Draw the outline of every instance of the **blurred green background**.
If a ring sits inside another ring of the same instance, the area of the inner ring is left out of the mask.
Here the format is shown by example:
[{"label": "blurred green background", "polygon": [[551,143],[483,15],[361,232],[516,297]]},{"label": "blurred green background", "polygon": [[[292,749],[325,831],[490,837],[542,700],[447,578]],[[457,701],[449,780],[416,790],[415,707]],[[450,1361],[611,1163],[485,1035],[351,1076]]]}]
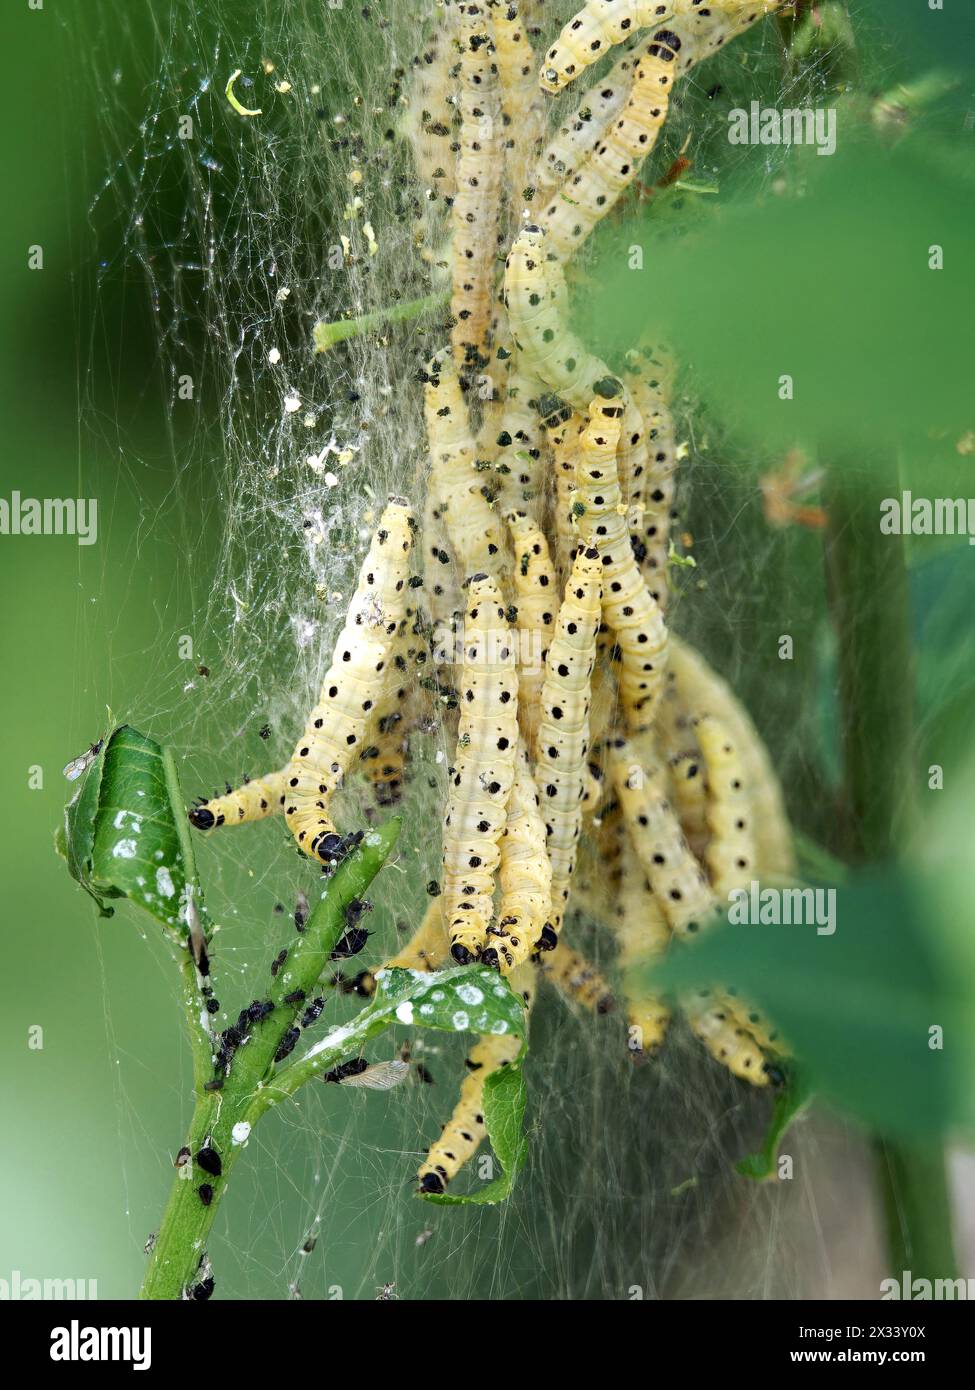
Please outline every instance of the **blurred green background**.
[{"label": "blurred green background", "polygon": [[[157,28],[169,20],[149,5],[48,0],[40,12],[19,1],[5,5],[3,110],[8,194],[2,206],[4,495],[99,497],[99,543],[81,548],[72,537],[0,537],[5,658],[3,847],[6,919],[0,1084],[14,1122],[3,1123],[0,1275],[97,1279],[100,1297],[130,1297],[142,1279],[144,1242],[158,1220],[187,1116],[188,1065],[167,954],[126,908],[102,923],[52,854],[52,839],[68,790],[60,769],[113,723],[128,720],[189,753],[177,638],[188,631],[217,672],[220,634],[196,632],[220,536],[221,482],[198,431],[166,407],[152,307],[140,269],[122,260],[100,274],[98,259],[114,232],[95,196],[113,162],[133,146],[157,65]],[[298,1277],[309,1298],[341,1285],[347,1297],[370,1297],[393,1278],[402,1296],[619,1296],[664,1268],[670,1288],[729,1295],[721,1250],[736,1250],[740,1292],[858,1289],[858,1252],[843,1246],[846,1211],[866,1208],[859,1148],[842,1127],[827,1126],[808,1141],[819,1167],[791,1208],[768,1189],[731,1190],[724,1153],[743,1154],[761,1131],[761,1114],[692,1055],[677,1070],[626,1076],[585,1026],[542,1012],[535,1045],[560,1061],[531,1084],[557,1117],[534,1142],[531,1168],[516,1199],[500,1212],[433,1212],[408,1197],[419,1133],[431,1137],[452,1093],[451,1066],[441,1058],[437,1087],[418,1089],[410,1105],[379,1097],[337,1116],[335,1098],[310,1097],[286,1120],[270,1116],[218,1220],[218,1294],[282,1299]],[[699,568],[710,578],[687,625],[743,689],[788,773],[788,793],[807,830],[829,840],[836,750],[818,537],[796,530],[769,537],[751,469],[718,476],[724,439],[712,421],[690,521]],[[966,736],[973,665],[968,550],[920,567],[918,633],[930,642],[920,676],[930,689],[927,735],[954,750]],[[201,866],[222,911],[242,911],[232,944],[243,970],[264,960],[284,930],[273,911],[301,882],[280,837],[238,848],[227,866],[208,848]],[[107,148],[91,56],[103,74],[117,70],[116,124],[126,112],[133,133]],[[245,734],[240,758],[262,759],[252,702],[240,698],[233,712]],[[774,651],[781,630],[807,635],[788,685]],[[325,1234],[303,1269],[295,1251],[320,1210]],[[181,185],[162,179],[154,192],[160,208],[178,216]],[[671,1201],[697,1143],[699,1190]],[[396,883],[377,915],[385,942],[395,936]],[[823,1209],[821,1190],[841,1172],[843,1197]],[[740,1255],[736,1230],[751,1223],[753,1254]],[[44,270],[27,270],[27,248],[43,245]],[[423,823],[408,826],[409,847],[424,846]],[[235,22],[247,33],[252,7],[236,5]],[[203,744],[212,751],[219,731],[211,714]],[[33,767],[43,769],[43,788],[28,789]],[[29,1030],[40,1027],[44,1047],[29,1048]],[[741,549],[729,563],[726,543],[732,531]],[[639,1266],[651,1248],[669,1257]],[[790,1266],[808,1255],[808,1277]],[[803,1234],[820,1222],[823,1240]],[[116,241],[133,237],[120,221]]]}]

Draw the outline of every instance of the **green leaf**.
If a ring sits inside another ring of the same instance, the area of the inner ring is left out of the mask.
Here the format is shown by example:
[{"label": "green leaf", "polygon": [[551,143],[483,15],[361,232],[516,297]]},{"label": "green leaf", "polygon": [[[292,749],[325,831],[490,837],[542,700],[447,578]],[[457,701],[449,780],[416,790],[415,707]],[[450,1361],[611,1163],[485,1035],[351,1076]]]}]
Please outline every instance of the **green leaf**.
[{"label": "green leaf", "polygon": [[[961,251],[975,214],[975,189],[942,165],[931,166],[926,140],[908,138],[892,149],[863,129],[856,131],[854,116],[843,108],[838,154],[821,160],[808,150],[791,150],[790,160],[802,159],[803,196],[754,196],[723,202],[706,225],[686,236],[658,235],[647,217],[632,219],[607,236],[599,276],[606,291],[587,300],[582,336],[601,340],[621,353],[647,330],[667,337],[700,379],[699,388],[717,413],[766,446],[792,447],[796,439],[916,445],[918,464],[927,470],[925,494],[944,495],[929,476],[940,455],[928,436],[933,429],[955,439],[971,428],[967,388],[975,373],[975,351],[967,306],[975,299],[975,263]],[[929,269],[929,246],[944,246],[944,270]],[[644,246],[646,270],[630,269],[633,244]],[[780,377],[793,379],[794,399],[780,399]],[[766,153],[759,147],[748,152],[759,167]]]},{"label": "green leaf", "polygon": [[65,859],[70,874],[94,900],[102,917],[112,917],[115,909],[106,905],[106,898],[123,896],[119,890],[108,889],[96,892],[92,882],[92,855],[98,799],[103,767],[104,750],[86,771],[77,790],[65,808],[63,824],[55,834],[55,847],[58,854]]},{"label": "green leaf", "polygon": [[747,1156],[736,1164],[736,1170],[740,1175],[758,1181],[766,1181],[776,1177],[779,1146],[794,1121],[810,1104],[812,1097],[811,1090],[799,1068],[793,1067],[790,1071],[785,1085],[776,1094],[765,1141],[760,1151]]},{"label": "green leaf", "polygon": [[527,1100],[522,1061],[518,1060],[490,1075],[486,1080],[483,1099],[485,1123],[495,1156],[502,1169],[499,1177],[468,1194],[445,1193],[437,1194],[417,1194],[435,1204],[447,1206],[478,1205],[494,1205],[508,1197],[527,1155],[528,1142],[524,1132],[524,1117]]},{"label": "green leaf", "polygon": [[512,1033],[525,1037],[524,1004],[497,972],[484,965],[458,967],[432,973],[393,968],[378,972],[376,993],[370,1007],[375,1012],[393,1013],[398,1022],[453,1032],[473,1032],[480,1035]]},{"label": "green leaf", "polygon": [[[946,887],[940,877],[891,868],[836,889],[836,934],[818,935],[815,926],[725,925],[709,933],[693,946],[672,953],[652,974],[655,988],[683,990],[729,982],[773,1017],[802,1063],[810,1087],[885,1135],[923,1136],[975,1125],[975,1101],[969,1081],[975,1061],[975,951],[961,952],[957,939],[961,897],[941,899]],[[943,1048],[932,1047],[930,1029],[943,1029]]]},{"label": "green leaf", "polygon": [[186,917],[189,882],[201,921],[205,916],[197,882],[185,815],[171,756],[154,741],[129,726],[116,728],[98,759],[87,772],[81,788],[66,810],[64,828],[56,844],[66,859],[71,874],[98,903],[103,915],[111,915],[104,902],[108,899],[125,897],[146,911],[171,932],[183,936],[188,930]]}]

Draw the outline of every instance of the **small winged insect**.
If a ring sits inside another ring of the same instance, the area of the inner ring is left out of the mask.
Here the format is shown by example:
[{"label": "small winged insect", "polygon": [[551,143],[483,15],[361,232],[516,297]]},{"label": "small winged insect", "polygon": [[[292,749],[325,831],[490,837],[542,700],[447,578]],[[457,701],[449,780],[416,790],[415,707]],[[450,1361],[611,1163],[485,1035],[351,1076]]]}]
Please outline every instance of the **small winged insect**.
[{"label": "small winged insect", "polygon": [[383,1285],[378,1288],[376,1301],[396,1301],[396,1296],[393,1291],[395,1288],[395,1282],[390,1282]]},{"label": "small winged insect", "polygon": [[409,1073],[409,1064],[398,1059],[392,1059],[364,1067],[364,1069],[339,1079],[340,1084],[382,1091],[390,1090],[402,1083]]},{"label": "small winged insect", "polygon": [[63,769],[63,776],[70,781],[74,781],[81,777],[92,765],[100,753],[104,743],[104,739],[100,739],[95,743],[91,744],[86,751],[66,764]]}]

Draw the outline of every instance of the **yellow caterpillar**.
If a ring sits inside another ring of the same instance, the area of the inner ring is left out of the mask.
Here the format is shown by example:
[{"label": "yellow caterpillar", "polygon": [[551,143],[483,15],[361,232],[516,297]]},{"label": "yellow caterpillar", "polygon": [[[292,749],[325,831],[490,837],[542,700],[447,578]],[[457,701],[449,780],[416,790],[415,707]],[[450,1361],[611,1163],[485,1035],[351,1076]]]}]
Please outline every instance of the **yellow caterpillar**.
[{"label": "yellow caterpillar", "polygon": [[514,649],[498,587],[490,577],[481,573],[471,579],[464,633],[463,665],[460,683],[460,716],[455,764],[451,772],[443,841],[444,911],[453,959],[462,965],[481,955],[491,920],[494,878],[499,862],[499,843],[506,824],[506,808],[514,778],[518,737],[517,708],[518,687]]},{"label": "yellow caterpillar", "polygon": [[489,944],[482,953],[482,961],[507,973],[528,959],[537,946],[550,914],[552,872],[546,845],[546,828],[539,809],[539,799],[531,773],[523,740],[519,739],[513,785],[507,808],[506,823],[500,846],[500,879],[501,895],[497,921],[488,928]]},{"label": "yellow caterpillar", "polygon": [[537,965],[539,973],[571,1003],[602,1016],[612,1011],[614,1004],[613,994],[610,986],[602,974],[578,952],[573,949],[564,939],[560,939],[557,949],[538,958]]},{"label": "yellow caterpillar", "polygon": [[640,413],[646,433],[647,464],[644,474],[635,481],[630,496],[630,530],[639,539],[633,548],[652,595],[662,610],[666,609],[669,592],[667,568],[671,522],[674,516],[674,500],[677,453],[674,422],[669,405],[673,379],[673,364],[666,353],[651,354],[641,349],[629,354],[630,369],[626,379],[636,407]]},{"label": "yellow caterpillar", "polygon": [[508,376],[506,401],[501,415],[496,442],[500,450],[494,463],[500,486],[499,501],[504,509],[535,507],[543,492],[541,452],[542,430],[538,415],[538,399],[541,394],[541,386],[521,370],[520,364],[515,363]]},{"label": "yellow caterpillar", "polygon": [[359,753],[366,779],[373,788],[378,806],[387,808],[398,804],[402,794],[408,744],[408,723],[409,705],[425,652],[421,650],[417,611],[410,609],[400,626],[387,667],[387,678],[381,700],[377,702],[375,716],[375,732],[370,743]]},{"label": "yellow caterpillar", "polygon": [[454,660],[455,635],[461,627],[465,604],[456,571],[456,560],[452,552],[440,502],[432,483],[426,493],[423,539],[424,582],[433,634],[433,652],[435,661],[450,666]]},{"label": "yellow caterpillar", "polygon": [[618,963],[624,974],[623,991],[627,1016],[627,1047],[634,1059],[655,1053],[663,1043],[670,1018],[670,1008],[639,980],[638,971],[666,950],[671,940],[671,931],[629,841],[618,805],[609,808],[600,828],[596,842],[581,859],[572,893],[588,915],[611,931],[618,945]]},{"label": "yellow caterpillar", "polygon": [[612,378],[604,362],[587,350],[568,327],[568,299],[564,276],[541,227],[528,223],[521,230],[512,245],[506,261],[505,299],[516,349],[521,353],[525,366],[553,392],[577,409],[586,410],[600,383]]},{"label": "yellow caterpillar", "polygon": [[[704,855],[718,902],[725,903],[733,889],[748,886],[756,871],[756,849],[747,775],[740,749],[733,743],[726,726],[712,714],[696,718],[694,726],[707,768],[708,794],[705,805],[710,838]],[[746,1026],[763,1048],[782,1053],[785,1049],[774,1025],[755,1008],[728,991],[728,1003],[735,1018]]]},{"label": "yellow caterpillar", "polygon": [[[469,1072],[462,1084],[459,1101],[438,1140],[432,1145],[418,1172],[419,1191],[432,1194],[442,1194],[449,1183],[476,1152],[487,1133],[483,1112],[484,1083],[491,1074],[512,1063],[522,1050],[522,1040],[514,1034],[481,1036],[464,1062]],[[511,987],[521,995],[529,1012],[534,998],[535,978],[531,966],[522,966],[511,975]]]},{"label": "yellow caterpillar", "polygon": [[420,926],[406,945],[395,955],[386,962],[386,968],[399,968],[429,972],[442,968],[448,957],[448,942],[445,929],[442,898],[438,896],[430,900]]},{"label": "yellow caterpillar", "polygon": [[504,144],[510,194],[515,205],[520,202],[540,147],[547,113],[537,84],[535,58],[522,12],[525,6],[512,4],[509,0],[488,0],[501,88],[501,99],[505,132]]},{"label": "yellow caterpillar", "polygon": [[600,220],[610,212],[625,189],[633,182],[644,160],[652,152],[668,113],[671,92],[677,79],[761,16],[757,10],[746,24],[732,18],[719,4],[698,6],[692,16],[676,18],[655,30],[637,63],[630,94],[621,112],[575,174],[568,178],[541,219],[549,232],[553,248],[565,259],[576,252]]},{"label": "yellow caterpillar", "polygon": [[505,559],[502,527],[496,512],[485,494],[483,479],[476,465],[476,451],[457,368],[449,351],[443,350],[433,358],[425,375],[425,416],[431,455],[430,486],[464,579],[476,572],[488,573],[499,580]]},{"label": "yellow caterpillar", "polygon": [[487,362],[487,341],[499,221],[502,131],[498,76],[489,23],[483,5],[471,2],[456,5],[458,41],[461,47],[459,105],[461,119],[457,168],[457,189],[452,208],[453,244],[452,343],[458,364],[481,364]]},{"label": "yellow caterpillar", "polygon": [[670,668],[681,708],[692,718],[710,712],[726,726],[742,757],[749,785],[758,875],[786,879],[794,876],[795,864],[791,830],[785,810],[780,785],[768,753],[749,716],[727,683],[710,668],[702,656],[680,639],[674,638],[671,645]]},{"label": "yellow caterpillar", "polygon": [[565,260],[580,248],[598,222],[611,211],[623,192],[633,182],[645,158],[652,152],[668,112],[670,91],[676,76],[676,58],[682,42],[671,30],[658,30],[652,43],[637,64],[630,93],[623,108],[576,173],[569,177],[540,217],[548,232],[552,249]]},{"label": "yellow caterpillar", "polygon": [[697,932],[713,918],[715,910],[714,895],[700,866],[689,849],[676,816],[667,798],[664,771],[660,763],[648,758],[641,764],[625,739],[617,738],[610,742],[609,755],[610,772],[634,849],[674,934],[685,936]]},{"label": "yellow caterpillar", "polygon": [[663,1043],[671,1015],[670,1008],[646,986],[637,982],[638,971],[666,951],[671,939],[671,933],[659,903],[631,846],[627,844],[623,848],[621,885],[613,904],[610,925],[618,946],[620,967],[624,974],[624,991],[627,1013],[629,1051],[636,1057],[654,1054]]},{"label": "yellow caterpillar", "polygon": [[547,52],[539,78],[542,88],[551,93],[559,92],[612,48],[645,28],[670,21],[681,22],[691,43],[713,30],[717,19],[723,26],[719,35],[714,36],[713,47],[720,47],[756,21],[782,7],[790,0],[588,0],[587,4],[565,25],[556,42]]},{"label": "yellow caterpillar", "polygon": [[412,59],[413,74],[403,131],[412,144],[415,166],[426,200],[448,202],[454,197],[456,189],[456,161],[450,148],[456,111],[451,98],[452,85],[450,72],[455,60],[445,26],[441,26],[425,41],[421,52]]},{"label": "yellow caterpillar", "polygon": [[643,420],[621,382],[610,373],[605,363],[587,350],[568,326],[568,298],[563,271],[543,228],[531,224],[524,226],[514,242],[506,260],[505,297],[515,343],[528,370],[553,392],[578,411],[587,411],[594,397],[616,395],[623,410],[621,458],[622,482],[628,498],[632,476],[646,466],[646,444]]},{"label": "yellow caterpillar", "polygon": [[[610,763],[614,783],[633,846],[667,922],[675,935],[687,936],[708,925],[715,915],[715,898],[703,873],[688,847],[666,795],[663,769],[658,762],[641,766],[623,739],[615,740],[610,748]],[[737,1076],[759,1086],[767,1084],[768,1074],[764,1057],[750,1032],[738,1021],[727,1002],[704,990],[684,1001],[684,1009],[693,1032],[716,1058]]]},{"label": "yellow caterpillar", "polygon": [[711,836],[705,854],[713,888],[720,902],[727,900],[729,892],[749,882],[755,871],[755,851],[746,774],[741,756],[724,724],[709,713],[695,720],[694,727],[707,769],[708,793],[706,812]]},{"label": "yellow caterpillar", "polygon": [[548,849],[552,865],[552,926],[543,933],[542,947],[549,949],[556,944],[567,903],[582,819],[582,804],[589,740],[589,716],[596,636],[600,612],[600,565],[595,551],[582,546],[576,556],[557,619],[555,634],[549,647],[541,696],[541,718],[537,737],[535,778],[545,818]]},{"label": "yellow caterpillar", "polygon": [[552,455],[555,481],[555,496],[554,503],[557,563],[560,576],[566,577],[570,569],[578,538],[574,522],[573,509],[576,469],[580,437],[585,424],[583,417],[572,411],[571,407],[556,396],[550,395],[540,401],[546,438]]},{"label": "yellow caterpillar", "polygon": [[316,706],[310,715],[287,770],[285,817],[301,850],[328,863],[341,855],[347,846],[328,813],[332,796],[358,757],[382,695],[399,625],[406,616],[410,560],[415,522],[407,502],[394,497],[385,508],[365,561]]},{"label": "yellow caterpillar", "polygon": [[616,653],[620,662],[619,690],[624,714],[630,733],[642,733],[652,729],[656,704],[662,691],[668,651],[668,635],[660,609],[647,590],[633,554],[615,460],[620,430],[620,407],[598,399],[592,405],[589,422],[582,439],[577,465],[577,524],[584,541],[598,549],[602,566],[604,618],[616,635]]},{"label": "yellow caterpillar", "polygon": [[517,611],[516,621],[519,635],[518,671],[519,687],[519,722],[529,750],[534,754],[540,711],[540,698],[545,676],[545,662],[559,604],[558,586],[544,533],[531,515],[522,511],[513,511],[506,518],[511,535],[514,554],[512,583]]},{"label": "yellow caterpillar", "polygon": [[197,829],[207,830],[225,825],[235,825],[258,821],[273,815],[283,814],[287,768],[252,779],[247,779],[237,788],[220,797],[201,799],[189,812],[189,820]]},{"label": "yellow caterpillar", "polygon": [[556,186],[563,186],[587,159],[593,149],[604,137],[611,123],[621,112],[629,94],[637,64],[650,41],[645,39],[620,57],[605,78],[586,91],[575,111],[565,118],[543,153],[535,176],[536,196],[548,196]]}]

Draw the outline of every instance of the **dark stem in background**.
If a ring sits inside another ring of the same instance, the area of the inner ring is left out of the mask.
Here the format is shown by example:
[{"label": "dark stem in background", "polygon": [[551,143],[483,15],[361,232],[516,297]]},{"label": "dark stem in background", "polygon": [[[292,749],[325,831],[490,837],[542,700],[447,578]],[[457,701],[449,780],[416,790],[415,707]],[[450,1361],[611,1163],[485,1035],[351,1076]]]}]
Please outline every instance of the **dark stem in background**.
[{"label": "dark stem in background", "polygon": [[[827,570],[829,603],[838,642],[838,673],[844,773],[843,836],[850,863],[884,863],[896,858],[915,815],[916,764],[914,659],[911,638],[908,582],[903,539],[880,533],[880,499],[901,493],[896,459],[835,454],[831,459],[828,503]],[[951,1208],[943,1147],[936,1143],[907,1143],[878,1137],[875,1142],[876,1174],[886,1220],[889,1274],[897,1278],[908,1269],[914,1278],[945,1279],[956,1277]]]}]

